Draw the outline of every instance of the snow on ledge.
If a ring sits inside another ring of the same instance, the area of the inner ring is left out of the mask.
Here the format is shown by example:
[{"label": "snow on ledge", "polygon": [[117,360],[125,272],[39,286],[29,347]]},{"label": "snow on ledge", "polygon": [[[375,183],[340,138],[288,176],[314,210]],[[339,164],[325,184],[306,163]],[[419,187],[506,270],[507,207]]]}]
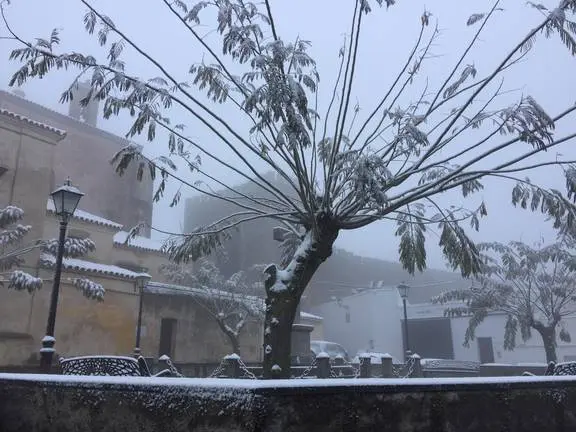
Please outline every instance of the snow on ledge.
[{"label": "snow on ledge", "polygon": [[301,319],[309,319],[315,321],[321,321],[324,319],[321,317],[310,313],[304,312],[300,312],[300,315]]},{"label": "snow on ledge", "polygon": [[113,240],[115,245],[120,246],[129,247],[149,251],[158,252],[162,252],[162,242],[141,236],[137,236],[130,239],[126,244],[126,240],[129,234],[128,232],[124,231],[118,231],[114,236]]},{"label": "snow on ledge", "polygon": [[[93,262],[80,259],[70,258],[63,258],[63,265],[64,269],[68,270],[93,273],[101,274],[131,279],[134,279],[139,276],[144,276],[151,277],[146,273],[138,273],[118,266],[98,263]],[[40,257],[40,261],[54,266],[56,258],[53,255],[42,253]]]},{"label": "snow on ledge", "polygon": [[[73,218],[85,222],[108,227],[120,230],[123,228],[123,225],[107,219],[92,214],[79,209],[76,209],[72,217]],[[50,198],[47,202],[47,206],[46,208],[47,212],[51,214],[55,214],[55,209],[53,201]]]},{"label": "snow on ledge", "polygon": [[0,116],[4,116],[23,123],[40,128],[55,134],[63,139],[67,134],[65,130],[59,129],[48,124],[37,121],[25,116],[9,111],[5,109],[0,109]]},{"label": "snow on ledge", "polygon": [[428,378],[393,379],[388,378],[312,379],[262,380],[208,378],[182,378],[138,377],[115,377],[30,374],[0,373],[0,382],[7,381],[40,382],[68,385],[81,385],[96,386],[103,385],[156,386],[173,388],[178,387],[193,389],[205,389],[270,390],[282,388],[309,388],[318,387],[325,388],[358,387],[392,387],[397,388],[399,392],[408,392],[414,386],[421,392],[423,387],[428,387],[432,390],[442,387],[459,386],[483,387],[487,385],[495,385],[499,386],[546,383],[576,383],[576,376],[526,376],[504,377]]}]

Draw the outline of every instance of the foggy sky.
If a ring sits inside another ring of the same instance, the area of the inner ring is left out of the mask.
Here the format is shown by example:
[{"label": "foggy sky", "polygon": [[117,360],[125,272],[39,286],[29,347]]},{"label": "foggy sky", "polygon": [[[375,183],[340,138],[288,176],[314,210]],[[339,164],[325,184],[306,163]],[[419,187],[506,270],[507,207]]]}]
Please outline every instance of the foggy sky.
[{"label": "foggy sky", "polygon": [[[438,87],[478,27],[466,27],[466,21],[472,13],[487,12],[493,3],[487,0],[472,2],[401,0],[389,10],[377,10],[366,17],[361,37],[361,49],[352,102],[360,105],[362,114],[367,115],[399,71],[417,37],[424,5],[432,13],[431,26],[438,19],[441,35],[431,52],[437,56],[425,62],[420,77],[428,76],[431,90]],[[353,2],[338,0],[273,0],[272,6],[280,33],[286,41],[298,37],[312,41],[311,53],[317,62],[321,78],[319,99],[322,115],[328,102],[338,66],[338,52],[345,33],[349,33]],[[112,18],[116,25],[182,80],[186,79],[190,64],[201,60],[201,52],[195,42],[159,0],[135,1],[95,0],[93,6]],[[526,61],[505,75],[504,89],[516,91],[505,95],[495,107],[502,107],[518,99],[521,94],[530,94],[553,116],[576,102],[576,82],[573,78],[576,62],[555,34],[550,41],[541,36]],[[543,216],[512,208],[509,200],[513,182],[484,180],[485,189],[464,202],[459,190],[445,195],[440,200],[444,205],[455,204],[474,208],[483,199],[487,204],[489,216],[481,221],[480,233],[471,234],[478,241],[498,241],[519,240],[530,243],[543,239],[553,241],[555,232]],[[7,17],[17,33],[30,40],[36,37],[48,38],[53,27],[63,28],[61,50],[99,52],[95,39],[84,32],[82,20],[85,9],[79,1],[58,0],[57,4],[30,0],[17,0],[8,8]],[[464,64],[475,63],[479,78],[489,73],[516,43],[543,19],[537,11],[516,0],[501,1],[505,11],[497,14]],[[398,241],[394,236],[395,226],[389,222],[381,222],[360,230],[341,233],[336,245],[362,255],[398,261]],[[71,83],[73,73],[59,72],[44,80],[35,80],[23,87],[27,98],[66,114],[67,106],[58,105],[59,94]],[[167,198],[154,209],[154,226],[178,232],[181,226],[174,226],[174,221],[182,219],[183,203],[174,209],[167,208],[171,197],[168,193]],[[524,174],[536,183],[564,191],[564,183],[558,169],[548,167]],[[130,73],[147,79],[161,74],[153,66],[127,49],[125,58]],[[18,65],[6,61],[14,43],[0,39],[0,88],[8,90],[7,81]],[[173,114],[173,123],[186,122],[190,127],[186,133],[208,144],[215,139],[198,127],[194,121],[175,110]],[[428,237],[428,267],[445,268],[444,260],[437,245],[438,237],[433,234]],[[130,126],[129,118],[121,117],[108,121],[100,120],[99,127],[123,136]],[[166,139],[150,144],[142,137],[134,140],[144,145],[148,154],[158,155],[166,153]],[[237,128],[243,120],[232,107],[218,107],[219,112]],[[557,147],[566,159],[576,159],[571,144]],[[404,102],[416,99],[423,87],[417,86],[405,93]],[[567,121],[557,126],[557,137],[572,131]],[[213,173],[217,166],[203,157],[203,169]],[[235,158],[214,146],[219,155],[231,161]],[[214,21],[205,21],[205,34],[212,30]],[[528,144],[522,143],[510,152],[525,151]],[[553,8],[557,0],[542,2]],[[458,145],[469,145],[468,139],[461,139]],[[169,189],[173,192],[177,185],[173,183]],[[207,37],[214,43],[214,34]],[[541,155],[529,161],[539,161]],[[227,174],[227,181],[235,178]],[[3,27],[0,36],[6,35]]]}]

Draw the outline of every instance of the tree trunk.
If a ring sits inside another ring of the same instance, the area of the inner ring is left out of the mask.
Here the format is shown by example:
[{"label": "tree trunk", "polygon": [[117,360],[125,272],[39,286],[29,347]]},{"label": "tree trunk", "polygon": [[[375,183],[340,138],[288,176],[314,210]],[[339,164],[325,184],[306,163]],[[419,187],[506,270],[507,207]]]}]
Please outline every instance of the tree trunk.
[{"label": "tree trunk", "polygon": [[538,331],[542,338],[545,351],[546,355],[546,360],[548,364],[550,361],[557,362],[556,343],[556,337],[555,326],[536,325],[535,328]]},{"label": "tree trunk", "polygon": [[265,271],[267,278],[265,283],[266,293],[266,311],[265,315],[263,375],[264,379],[279,378],[290,378],[292,326],[301,297],[314,274],[319,267],[332,254],[332,246],[338,235],[338,229],[332,220],[319,216],[317,223],[318,229],[307,231],[302,242],[291,261],[284,270],[280,270],[274,265],[270,265]]},{"label": "tree trunk", "polygon": [[235,333],[230,331],[227,327],[225,323],[220,320],[217,320],[219,326],[225,335],[227,336],[232,347],[232,353],[236,354],[239,356],[241,356],[239,341],[239,335]]}]

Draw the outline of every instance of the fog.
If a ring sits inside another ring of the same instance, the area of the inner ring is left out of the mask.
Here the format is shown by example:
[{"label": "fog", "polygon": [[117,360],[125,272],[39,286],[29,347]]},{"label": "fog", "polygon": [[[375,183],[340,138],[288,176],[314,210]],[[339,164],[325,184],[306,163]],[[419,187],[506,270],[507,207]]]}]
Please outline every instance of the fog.
[{"label": "fog", "polygon": [[[399,0],[393,8],[378,10],[366,17],[361,39],[361,49],[352,102],[358,103],[364,116],[376,104],[402,66],[418,35],[421,15],[425,8],[432,13],[431,26],[437,21],[441,33],[432,50],[433,58],[426,60],[419,78],[422,84],[428,77],[431,89],[441,84],[475,33],[476,27],[467,27],[466,22],[471,13],[486,12],[493,5],[492,1],[463,2]],[[311,54],[317,62],[320,75],[319,112],[323,114],[329,101],[338,66],[338,53],[345,33],[349,32],[353,3],[330,0],[274,0],[272,6],[280,33],[285,40],[301,38],[312,42]],[[180,79],[185,81],[190,64],[202,60],[201,51],[184,27],[178,24],[161,0],[131,1],[98,0],[93,3],[97,9],[110,17],[122,31]],[[576,102],[575,60],[555,34],[549,41],[541,36],[528,58],[505,75],[504,89],[509,91],[494,106],[502,107],[516,100],[523,94],[533,96],[552,117]],[[484,199],[489,216],[482,220],[479,233],[472,233],[473,239],[480,241],[498,241],[519,240],[529,243],[542,240],[553,241],[555,234],[550,223],[540,214],[513,208],[510,202],[513,183],[492,179],[484,181],[485,189],[464,202],[460,190],[443,196],[438,200],[443,204],[464,205],[473,209]],[[86,8],[78,1],[41,2],[30,0],[15,0],[6,10],[6,16],[14,31],[28,41],[36,37],[48,38],[53,28],[60,28],[62,42],[58,50],[103,54],[94,37],[85,34],[82,19]],[[474,63],[480,77],[487,75],[542,18],[538,11],[516,0],[501,1],[504,11],[497,13],[478,44],[464,63]],[[394,235],[395,224],[383,221],[362,229],[341,233],[336,245],[358,254],[394,261],[398,260],[398,241]],[[75,72],[57,72],[42,80],[33,80],[22,88],[27,98],[66,114],[68,106],[58,105],[59,94],[70,84]],[[187,123],[187,133],[231,163],[238,163],[234,156],[213,143],[214,137],[196,121],[175,108],[170,114],[174,123]],[[182,224],[184,204],[169,209],[171,194],[167,193],[163,201],[154,206],[154,227],[177,232]],[[559,168],[547,167],[525,173],[534,183],[564,191],[564,182]],[[124,57],[130,73],[145,78],[160,76],[160,71],[132,50],[126,49]],[[19,64],[7,61],[10,51],[16,46],[12,40],[0,39],[0,88],[8,90],[8,80]],[[431,233],[428,242],[428,267],[444,269],[445,263],[437,244],[437,234]],[[129,118],[122,116],[107,121],[100,119],[98,127],[123,136],[131,125]],[[157,142],[147,144],[144,137],[137,137],[134,141],[145,146],[148,155],[158,155],[167,153],[165,136],[159,134]],[[234,127],[241,129],[243,119],[232,106],[219,106],[218,111]],[[421,83],[410,88],[403,97],[404,102],[417,99],[423,88]],[[210,20],[201,27],[210,43],[218,43]],[[575,159],[576,153],[570,144],[558,147],[563,159]],[[566,120],[557,125],[557,137],[573,131]],[[204,156],[203,169],[214,174],[219,167]],[[545,154],[532,158],[529,162],[554,159],[556,155]],[[522,143],[503,156],[526,150],[527,143]],[[226,173],[227,184],[241,181],[241,177]],[[476,135],[470,133],[457,144],[464,146]],[[168,191],[173,193],[178,186],[172,182]],[[554,7],[557,1],[546,1],[547,6]],[[200,179],[193,174],[187,177],[192,181]],[[185,197],[194,195],[191,191],[183,191]],[[6,30],[2,27],[0,36],[7,36]]]}]

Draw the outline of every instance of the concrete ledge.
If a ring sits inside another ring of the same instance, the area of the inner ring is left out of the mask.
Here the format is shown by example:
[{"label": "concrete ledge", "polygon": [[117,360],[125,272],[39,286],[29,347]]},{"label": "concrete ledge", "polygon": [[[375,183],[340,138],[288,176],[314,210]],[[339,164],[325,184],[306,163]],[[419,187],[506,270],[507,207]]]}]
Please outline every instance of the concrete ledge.
[{"label": "concrete ledge", "polygon": [[[211,379],[80,377],[22,374],[0,374],[0,432],[139,431],[143,432],[226,431],[316,431],[483,432],[499,431],[520,432],[568,432],[576,430],[576,377],[525,377],[444,379],[344,379],[267,381]],[[554,402],[550,391],[563,390],[562,403]]]}]

